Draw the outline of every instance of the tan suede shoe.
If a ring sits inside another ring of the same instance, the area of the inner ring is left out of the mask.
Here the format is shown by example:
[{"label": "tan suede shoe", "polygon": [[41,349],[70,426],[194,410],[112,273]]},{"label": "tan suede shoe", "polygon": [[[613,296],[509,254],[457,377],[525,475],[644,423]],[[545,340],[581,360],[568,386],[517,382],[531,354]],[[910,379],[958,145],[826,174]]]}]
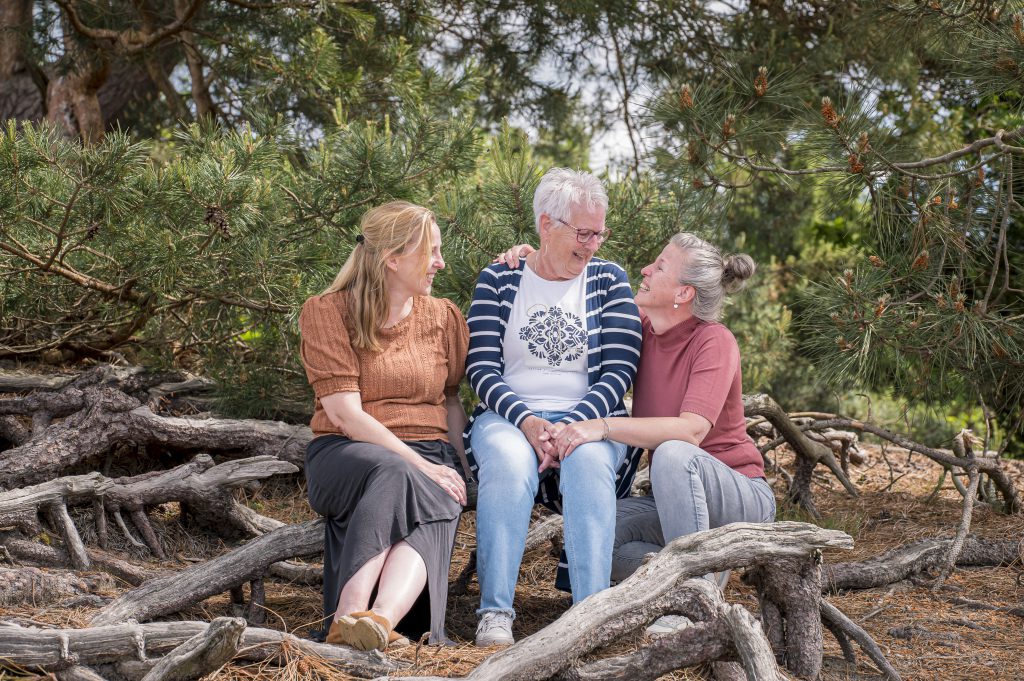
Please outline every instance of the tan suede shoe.
[{"label": "tan suede shoe", "polygon": [[327,635],[326,642],[335,645],[346,645],[359,650],[385,650],[388,644],[389,635],[391,632],[390,625],[385,618],[375,614],[371,617],[368,613],[353,613],[355,614],[339,617],[333,622]]}]

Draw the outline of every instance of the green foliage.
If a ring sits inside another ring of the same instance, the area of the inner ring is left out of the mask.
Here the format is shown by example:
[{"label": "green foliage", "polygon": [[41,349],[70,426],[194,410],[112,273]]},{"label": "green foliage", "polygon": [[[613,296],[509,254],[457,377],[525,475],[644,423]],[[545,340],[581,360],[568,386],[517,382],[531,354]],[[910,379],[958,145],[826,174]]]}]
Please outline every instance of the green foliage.
[{"label": "green foliage", "polygon": [[[845,15],[836,32],[856,31],[867,50],[838,59],[831,39],[822,39],[807,58],[780,71],[776,44],[707,74],[684,73],[658,96],[651,111],[666,133],[657,156],[659,172],[702,193],[707,214],[729,216],[723,232],[758,234],[753,247],[793,266],[795,278],[782,288],[781,298],[795,310],[799,356],[794,364],[805,386],[818,381],[832,390],[892,390],[895,397],[923,404],[982,404],[1006,432],[1018,429],[1024,400],[1024,347],[1021,342],[1024,301],[1015,283],[1021,276],[1018,182],[1013,172],[1024,131],[1019,125],[1020,48],[1024,43],[1021,15],[936,3],[906,3],[874,7],[860,19]],[[772,234],[751,226],[759,217],[775,221]],[[994,120],[1015,129],[1005,133],[985,127]],[[750,58],[760,58],[766,67],[757,70]]]},{"label": "green foliage", "polygon": [[[637,2],[289,2],[264,5],[205,0],[185,29],[140,49],[139,35],[176,21],[175,4],[78,1],[80,27],[52,0],[36,0],[19,56],[38,82],[65,83],[84,74],[109,78],[143,68],[166,77],[157,94],[103,113],[112,132],[88,147],[35,124],[6,125],[0,144],[0,357],[77,357],[119,351],[147,361],[200,369],[220,381],[224,411],[300,418],[310,399],[297,358],[295,312],[304,298],[326,287],[350,250],[358,218],[369,206],[398,197],[433,207],[444,233],[446,265],[435,290],[466,308],[478,270],[512,243],[535,241],[532,194],[541,173],[553,164],[586,166],[589,143],[616,123],[627,127],[637,156],[608,173],[610,239],[599,255],[622,263],[634,278],[676,231],[691,231],[759,261],[759,275],[725,312],[742,348],[746,390],[770,389],[784,406],[864,411],[854,394],[871,394],[874,413],[921,424],[917,436],[948,433],[945,413],[967,422],[992,413],[1000,443],[1015,429],[1024,401],[1021,207],[1023,4],[890,2],[755,3],[734,8],[673,0]],[[529,122],[531,141],[505,119]],[[115,31],[116,39],[99,39],[89,31]]]}]

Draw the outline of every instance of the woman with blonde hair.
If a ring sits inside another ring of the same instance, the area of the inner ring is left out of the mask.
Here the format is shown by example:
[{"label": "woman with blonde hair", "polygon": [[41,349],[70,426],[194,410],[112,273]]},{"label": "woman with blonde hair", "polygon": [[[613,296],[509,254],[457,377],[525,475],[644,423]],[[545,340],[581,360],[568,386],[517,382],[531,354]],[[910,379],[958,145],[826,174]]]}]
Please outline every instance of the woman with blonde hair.
[{"label": "woman with blonde hair", "polygon": [[299,319],[302,360],[316,399],[305,468],[310,506],[325,517],[324,596],[325,621],[330,623],[326,642],[379,651],[404,639],[394,630],[426,587],[429,598],[431,643],[446,643],[444,628],[448,573],[457,522],[466,498],[465,482],[457,471],[463,455],[460,434],[467,420],[458,395],[467,353],[468,331],[461,312],[451,301],[430,297],[434,275],[444,267],[440,231],[430,210],[407,202],[393,201],[365,212],[354,249],[330,287],[305,302]]}]

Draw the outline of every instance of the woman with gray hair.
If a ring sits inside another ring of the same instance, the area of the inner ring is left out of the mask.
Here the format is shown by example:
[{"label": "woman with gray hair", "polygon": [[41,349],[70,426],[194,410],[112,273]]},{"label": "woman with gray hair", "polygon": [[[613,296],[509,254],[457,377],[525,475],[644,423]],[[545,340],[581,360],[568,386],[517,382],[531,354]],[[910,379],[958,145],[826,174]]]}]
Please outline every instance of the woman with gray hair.
[{"label": "woman with gray hair", "polygon": [[612,579],[623,580],[642,563],[644,554],[657,550],[676,537],[736,522],[773,522],[776,500],[765,478],[762,455],[746,432],[742,396],[739,348],[733,334],[719,320],[726,295],[741,290],[756,269],[753,260],[745,254],[722,256],[716,247],[690,233],[677,233],[655,261],[641,271],[643,277],[635,298],[641,312],[643,339],[640,363],[634,388],[632,418],[613,418],[570,424],[554,437],[559,459],[570,455],[578,444],[603,437],[649,450],[653,496],[619,500]]},{"label": "woman with gray hair", "polygon": [[[753,260],[745,254],[723,256],[716,247],[688,232],[674,235],[655,261],[641,270],[643,278],[635,298],[641,314],[643,337],[640,361],[634,385],[632,418],[604,418],[557,425],[553,440],[558,461],[567,458],[580,444],[606,439],[650,450],[653,496],[619,499],[613,556],[612,579],[619,582],[641,565],[645,554],[658,551],[676,537],[739,521],[773,522],[776,502],[764,475],[763,457],[746,432],[742,399],[740,357],[736,338],[719,320],[726,295],[741,290],[756,269]],[[521,256],[527,249],[519,247],[512,250]]]}]

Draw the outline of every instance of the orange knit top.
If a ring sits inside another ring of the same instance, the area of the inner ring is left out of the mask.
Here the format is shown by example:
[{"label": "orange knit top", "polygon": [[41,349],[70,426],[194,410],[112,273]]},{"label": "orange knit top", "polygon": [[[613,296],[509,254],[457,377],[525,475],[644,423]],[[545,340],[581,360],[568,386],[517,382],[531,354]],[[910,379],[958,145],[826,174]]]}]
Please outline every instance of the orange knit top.
[{"label": "orange knit top", "polygon": [[464,372],[468,341],[468,328],[459,308],[450,301],[427,296],[415,296],[411,313],[392,327],[378,331],[382,352],[355,349],[350,342],[351,319],[348,314],[348,293],[343,291],[310,297],[303,306],[299,321],[301,336],[301,355],[308,379],[316,397],[315,410],[310,426],[315,436],[332,433],[346,435],[341,429],[330,421],[319,399],[332,393],[356,391],[360,393],[363,409],[402,440],[448,440],[446,396],[456,394]]}]

